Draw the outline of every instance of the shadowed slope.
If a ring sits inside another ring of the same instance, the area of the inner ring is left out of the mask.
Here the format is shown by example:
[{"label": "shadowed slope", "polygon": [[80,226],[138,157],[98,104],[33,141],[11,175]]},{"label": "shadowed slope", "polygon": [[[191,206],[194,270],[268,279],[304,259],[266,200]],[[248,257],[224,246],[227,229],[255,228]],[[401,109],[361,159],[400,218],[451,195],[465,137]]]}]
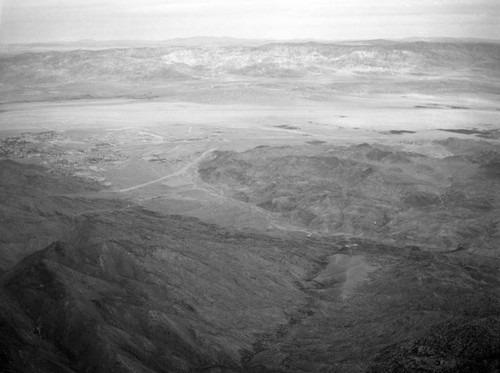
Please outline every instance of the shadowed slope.
[{"label": "shadowed slope", "polygon": [[[335,368],[341,372],[391,369],[396,360],[408,366],[416,344],[427,346],[475,343],[478,334],[470,333],[467,325],[497,325],[499,304],[498,260],[481,258],[459,251],[447,255],[424,252],[416,248],[383,246],[368,240],[335,238],[315,239],[293,234],[288,239],[268,237],[259,233],[242,233],[203,223],[196,219],[155,213],[122,200],[64,197],[66,209],[57,214],[49,213],[60,201],[45,188],[66,191],[78,179],[41,175],[42,168],[2,161],[3,176],[15,165],[17,172],[10,183],[38,174],[37,183],[11,189],[10,199],[2,201],[3,211],[22,208],[12,198],[29,190],[29,196],[46,198],[36,209],[28,210],[18,221],[37,218],[57,222],[53,235],[63,239],[27,256],[1,275],[0,302],[0,360],[6,372],[178,372],[195,371],[218,372],[319,372]],[[443,350],[444,366],[463,372],[468,367],[494,367],[498,360],[497,333],[492,329],[477,350],[468,350],[464,358],[457,359],[454,350]],[[79,213],[68,216],[72,202]],[[21,230],[11,234],[10,239],[26,233]],[[81,191],[91,187],[80,180]]]}]

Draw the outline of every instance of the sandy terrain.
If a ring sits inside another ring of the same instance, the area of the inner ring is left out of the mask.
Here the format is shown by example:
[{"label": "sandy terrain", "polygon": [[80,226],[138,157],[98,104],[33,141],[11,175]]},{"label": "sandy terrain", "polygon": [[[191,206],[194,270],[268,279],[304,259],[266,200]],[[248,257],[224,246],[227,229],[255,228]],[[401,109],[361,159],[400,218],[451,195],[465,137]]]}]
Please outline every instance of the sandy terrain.
[{"label": "sandy terrain", "polygon": [[[451,134],[440,129],[461,129],[472,128],[489,131],[498,129],[500,113],[489,98],[439,97],[407,94],[403,97],[397,95],[345,96],[331,102],[315,102],[304,100],[274,106],[227,104],[222,105],[156,101],[147,102],[135,100],[89,100],[49,103],[20,103],[3,105],[0,121],[3,136],[42,131],[56,131],[61,138],[53,143],[67,152],[91,147],[101,141],[111,143],[112,150],[121,153],[116,160],[105,164],[84,166],[80,173],[92,175],[117,193],[122,193],[147,206],[163,206],[176,213],[186,213],[203,218],[209,218],[220,224],[229,224],[242,228],[249,228],[249,221],[256,220],[249,215],[258,214],[257,221],[264,215],[273,222],[265,227],[288,225],[275,216],[233,200],[227,200],[196,177],[196,164],[214,150],[244,151],[259,146],[288,146],[310,144],[321,144],[342,146],[364,143],[378,143],[432,157],[443,158],[452,154],[434,141],[449,138]],[[470,138],[469,135],[453,134],[454,137]],[[391,131],[403,131],[394,135]]]}]

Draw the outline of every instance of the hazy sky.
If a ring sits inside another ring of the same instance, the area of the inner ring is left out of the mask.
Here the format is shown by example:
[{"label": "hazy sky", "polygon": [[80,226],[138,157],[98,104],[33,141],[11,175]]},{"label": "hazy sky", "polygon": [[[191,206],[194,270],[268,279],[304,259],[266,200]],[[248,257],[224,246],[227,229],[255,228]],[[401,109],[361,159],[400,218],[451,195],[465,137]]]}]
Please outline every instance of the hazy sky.
[{"label": "hazy sky", "polygon": [[500,39],[500,0],[247,0],[0,0],[0,42],[7,43],[93,39],[100,40],[123,39],[149,39],[158,40],[179,37],[204,36],[226,36],[242,38],[262,38],[285,39],[309,38],[336,40],[440,36]]}]

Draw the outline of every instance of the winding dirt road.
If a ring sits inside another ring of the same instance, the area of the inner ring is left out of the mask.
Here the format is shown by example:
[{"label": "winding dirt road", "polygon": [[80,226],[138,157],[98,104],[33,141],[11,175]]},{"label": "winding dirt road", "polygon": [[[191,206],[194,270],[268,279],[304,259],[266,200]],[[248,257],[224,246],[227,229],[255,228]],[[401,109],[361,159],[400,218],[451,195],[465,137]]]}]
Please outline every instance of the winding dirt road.
[{"label": "winding dirt road", "polygon": [[136,185],[126,188],[116,190],[116,192],[120,192],[122,193],[127,192],[145,187],[162,181],[168,179],[172,177],[179,176],[185,173],[192,167],[199,163],[207,154],[217,149],[216,148],[212,148],[205,151],[197,158],[180,169],[172,173],[150,181],[148,182]]}]

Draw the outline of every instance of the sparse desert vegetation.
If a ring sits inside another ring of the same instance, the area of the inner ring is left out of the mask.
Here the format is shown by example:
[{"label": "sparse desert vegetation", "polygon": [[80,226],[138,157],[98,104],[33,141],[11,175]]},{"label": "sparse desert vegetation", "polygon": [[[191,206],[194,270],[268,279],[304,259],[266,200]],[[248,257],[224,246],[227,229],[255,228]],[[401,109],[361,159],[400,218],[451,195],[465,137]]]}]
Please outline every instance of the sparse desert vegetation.
[{"label": "sparse desert vegetation", "polygon": [[0,370],[8,372],[450,372],[497,372],[500,368],[500,114],[498,101],[500,44],[463,42],[396,42],[379,40],[353,43],[257,43],[214,45],[85,45],[78,49],[66,44],[1,50],[0,60]]}]

